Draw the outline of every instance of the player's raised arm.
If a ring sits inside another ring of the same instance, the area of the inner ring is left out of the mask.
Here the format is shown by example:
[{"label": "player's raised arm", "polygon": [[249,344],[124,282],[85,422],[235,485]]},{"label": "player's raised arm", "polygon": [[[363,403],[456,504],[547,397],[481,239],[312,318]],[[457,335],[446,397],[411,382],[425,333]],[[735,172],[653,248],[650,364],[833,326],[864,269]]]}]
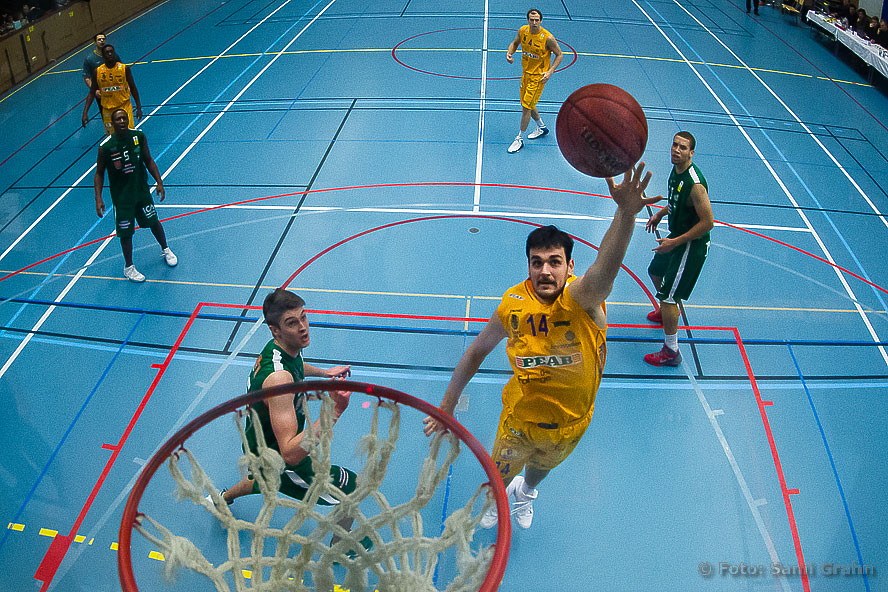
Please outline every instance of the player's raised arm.
[{"label": "player's raised arm", "polygon": [[[508,333],[495,312],[488,323],[466,350],[457,365],[448,384],[440,409],[446,413],[452,415],[462,393],[467,384],[476,373],[485,359],[501,341],[507,337]],[[423,421],[424,425],[424,433],[428,436],[444,427],[430,417],[426,417]]]},{"label": "player's raised arm", "polygon": [[620,184],[615,184],[613,178],[606,179],[611,194],[617,207],[613,220],[600,244],[598,254],[595,261],[584,274],[569,286],[571,296],[586,310],[597,309],[610,293],[616,276],[620,268],[635,227],[635,218],[642,208],[661,200],[662,196],[648,198],[644,196],[644,192],[652,176],[651,172],[644,173],[645,162],[640,162],[637,166],[626,172]]}]

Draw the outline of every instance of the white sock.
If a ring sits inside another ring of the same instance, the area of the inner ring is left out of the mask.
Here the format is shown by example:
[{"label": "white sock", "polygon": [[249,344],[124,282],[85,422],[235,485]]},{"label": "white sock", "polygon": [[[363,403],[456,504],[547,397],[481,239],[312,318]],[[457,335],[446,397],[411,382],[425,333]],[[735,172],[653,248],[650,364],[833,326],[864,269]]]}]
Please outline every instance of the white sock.
[{"label": "white sock", "polygon": [[666,334],[665,337],[664,342],[667,347],[673,351],[678,351],[678,339],[677,333],[672,335]]},{"label": "white sock", "polygon": [[528,495],[532,494],[535,490],[534,488],[529,487],[526,481],[524,481],[521,485],[521,493],[524,495]]},{"label": "white sock", "polygon": [[517,134],[516,139],[522,139],[522,138],[524,131],[519,131],[518,136]]},{"label": "white sock", "polygon": [[538,128],[544,128],[546,127],[542,120],[540,118],[539,120],[535,120],[536,125],[537,123]]}]

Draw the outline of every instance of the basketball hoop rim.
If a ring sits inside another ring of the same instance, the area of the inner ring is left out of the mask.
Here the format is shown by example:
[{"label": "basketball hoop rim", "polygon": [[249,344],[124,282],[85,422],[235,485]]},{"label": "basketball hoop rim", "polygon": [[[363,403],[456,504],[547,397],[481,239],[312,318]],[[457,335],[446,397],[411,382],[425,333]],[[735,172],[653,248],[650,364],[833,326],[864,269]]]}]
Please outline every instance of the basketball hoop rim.
[{"label": "basketball hoop rim", "polygon": [[315,391],[347,390],[353,392],[360,392],[379,399],[388,399],[414,408],[436,420],[466,444],[481,464],[492,488],[496,502],[498,520],[496,541],[493,545],[495,549],[486,578],[478,592],[495,592],[501,583],[508,560],[511,537],[510,507],[501,477],[487,451],[473,435],[453,417],[426,401],[387,387],[352,381],[326,380],[285,384],[248,393],[220,404],[197,417],[184,426],[162,445],[143,468],[127,500],[121,520],[118,539],[118,573],[123,592],[138,592],[132,568],[131,537],[136,518],[139,516],[138,505],[147,486],[159,467],[197,430],[217,418],[262,400],[288,393],[296,394]]}]

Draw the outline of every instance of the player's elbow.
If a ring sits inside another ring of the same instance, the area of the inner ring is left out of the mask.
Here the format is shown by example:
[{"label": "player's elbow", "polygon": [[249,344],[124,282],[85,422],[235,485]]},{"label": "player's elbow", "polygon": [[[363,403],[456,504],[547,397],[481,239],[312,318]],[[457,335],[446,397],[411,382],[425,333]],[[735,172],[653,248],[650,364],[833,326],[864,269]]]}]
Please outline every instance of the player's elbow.
[{"label": "player's elbow", "polygon": [[297,444],[298,445],[282,446],[281,449],[281,455],[284,461],[289,465],[298,465],[307,455],[307,451]]}]

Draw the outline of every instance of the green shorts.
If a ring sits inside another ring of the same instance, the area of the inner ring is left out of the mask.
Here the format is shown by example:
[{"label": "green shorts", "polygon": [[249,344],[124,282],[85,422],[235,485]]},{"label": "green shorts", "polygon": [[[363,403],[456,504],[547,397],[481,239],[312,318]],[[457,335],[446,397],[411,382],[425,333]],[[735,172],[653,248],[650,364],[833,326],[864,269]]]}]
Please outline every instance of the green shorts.
[{"label": "green shorts", "polygon": [[656,296],[659,301],[667,303],[675,304],[680,300],[687,300],[690,295],[699,276],[708,253],[710,242],[708,236],[683,244],[667,253],[659,253],[655,255],[648,268],[649,274],[655,277],[661,277],[662,281]]},{"label": "green shorts", "polygon": [[121,206],[114,204],[115,222],[117,236],[121,238],[131,237],[135,231],[135,221],[142,228],[154,228],[159,222],[154,203],[149,193],[148,195],[133,204],[128,204]]},{"label": "green shorts", "polygon": [[[315,474],[311,465],[310,458],[306,457],[305,461],[294,466],[287,465],[281,476],[280,492],[294,499],[303,500],[308,488],[312,482]],[[332,484],[346,494],[350,494],[357,488],[357,476],[353,471],[332,464],[330,471]],[[327,495],[321,495],[318,500],[319,505],[336,505],[340,502],[334,497]],[[256,494],[260,493],[258,482],[254,479],[252,492]]]}]

